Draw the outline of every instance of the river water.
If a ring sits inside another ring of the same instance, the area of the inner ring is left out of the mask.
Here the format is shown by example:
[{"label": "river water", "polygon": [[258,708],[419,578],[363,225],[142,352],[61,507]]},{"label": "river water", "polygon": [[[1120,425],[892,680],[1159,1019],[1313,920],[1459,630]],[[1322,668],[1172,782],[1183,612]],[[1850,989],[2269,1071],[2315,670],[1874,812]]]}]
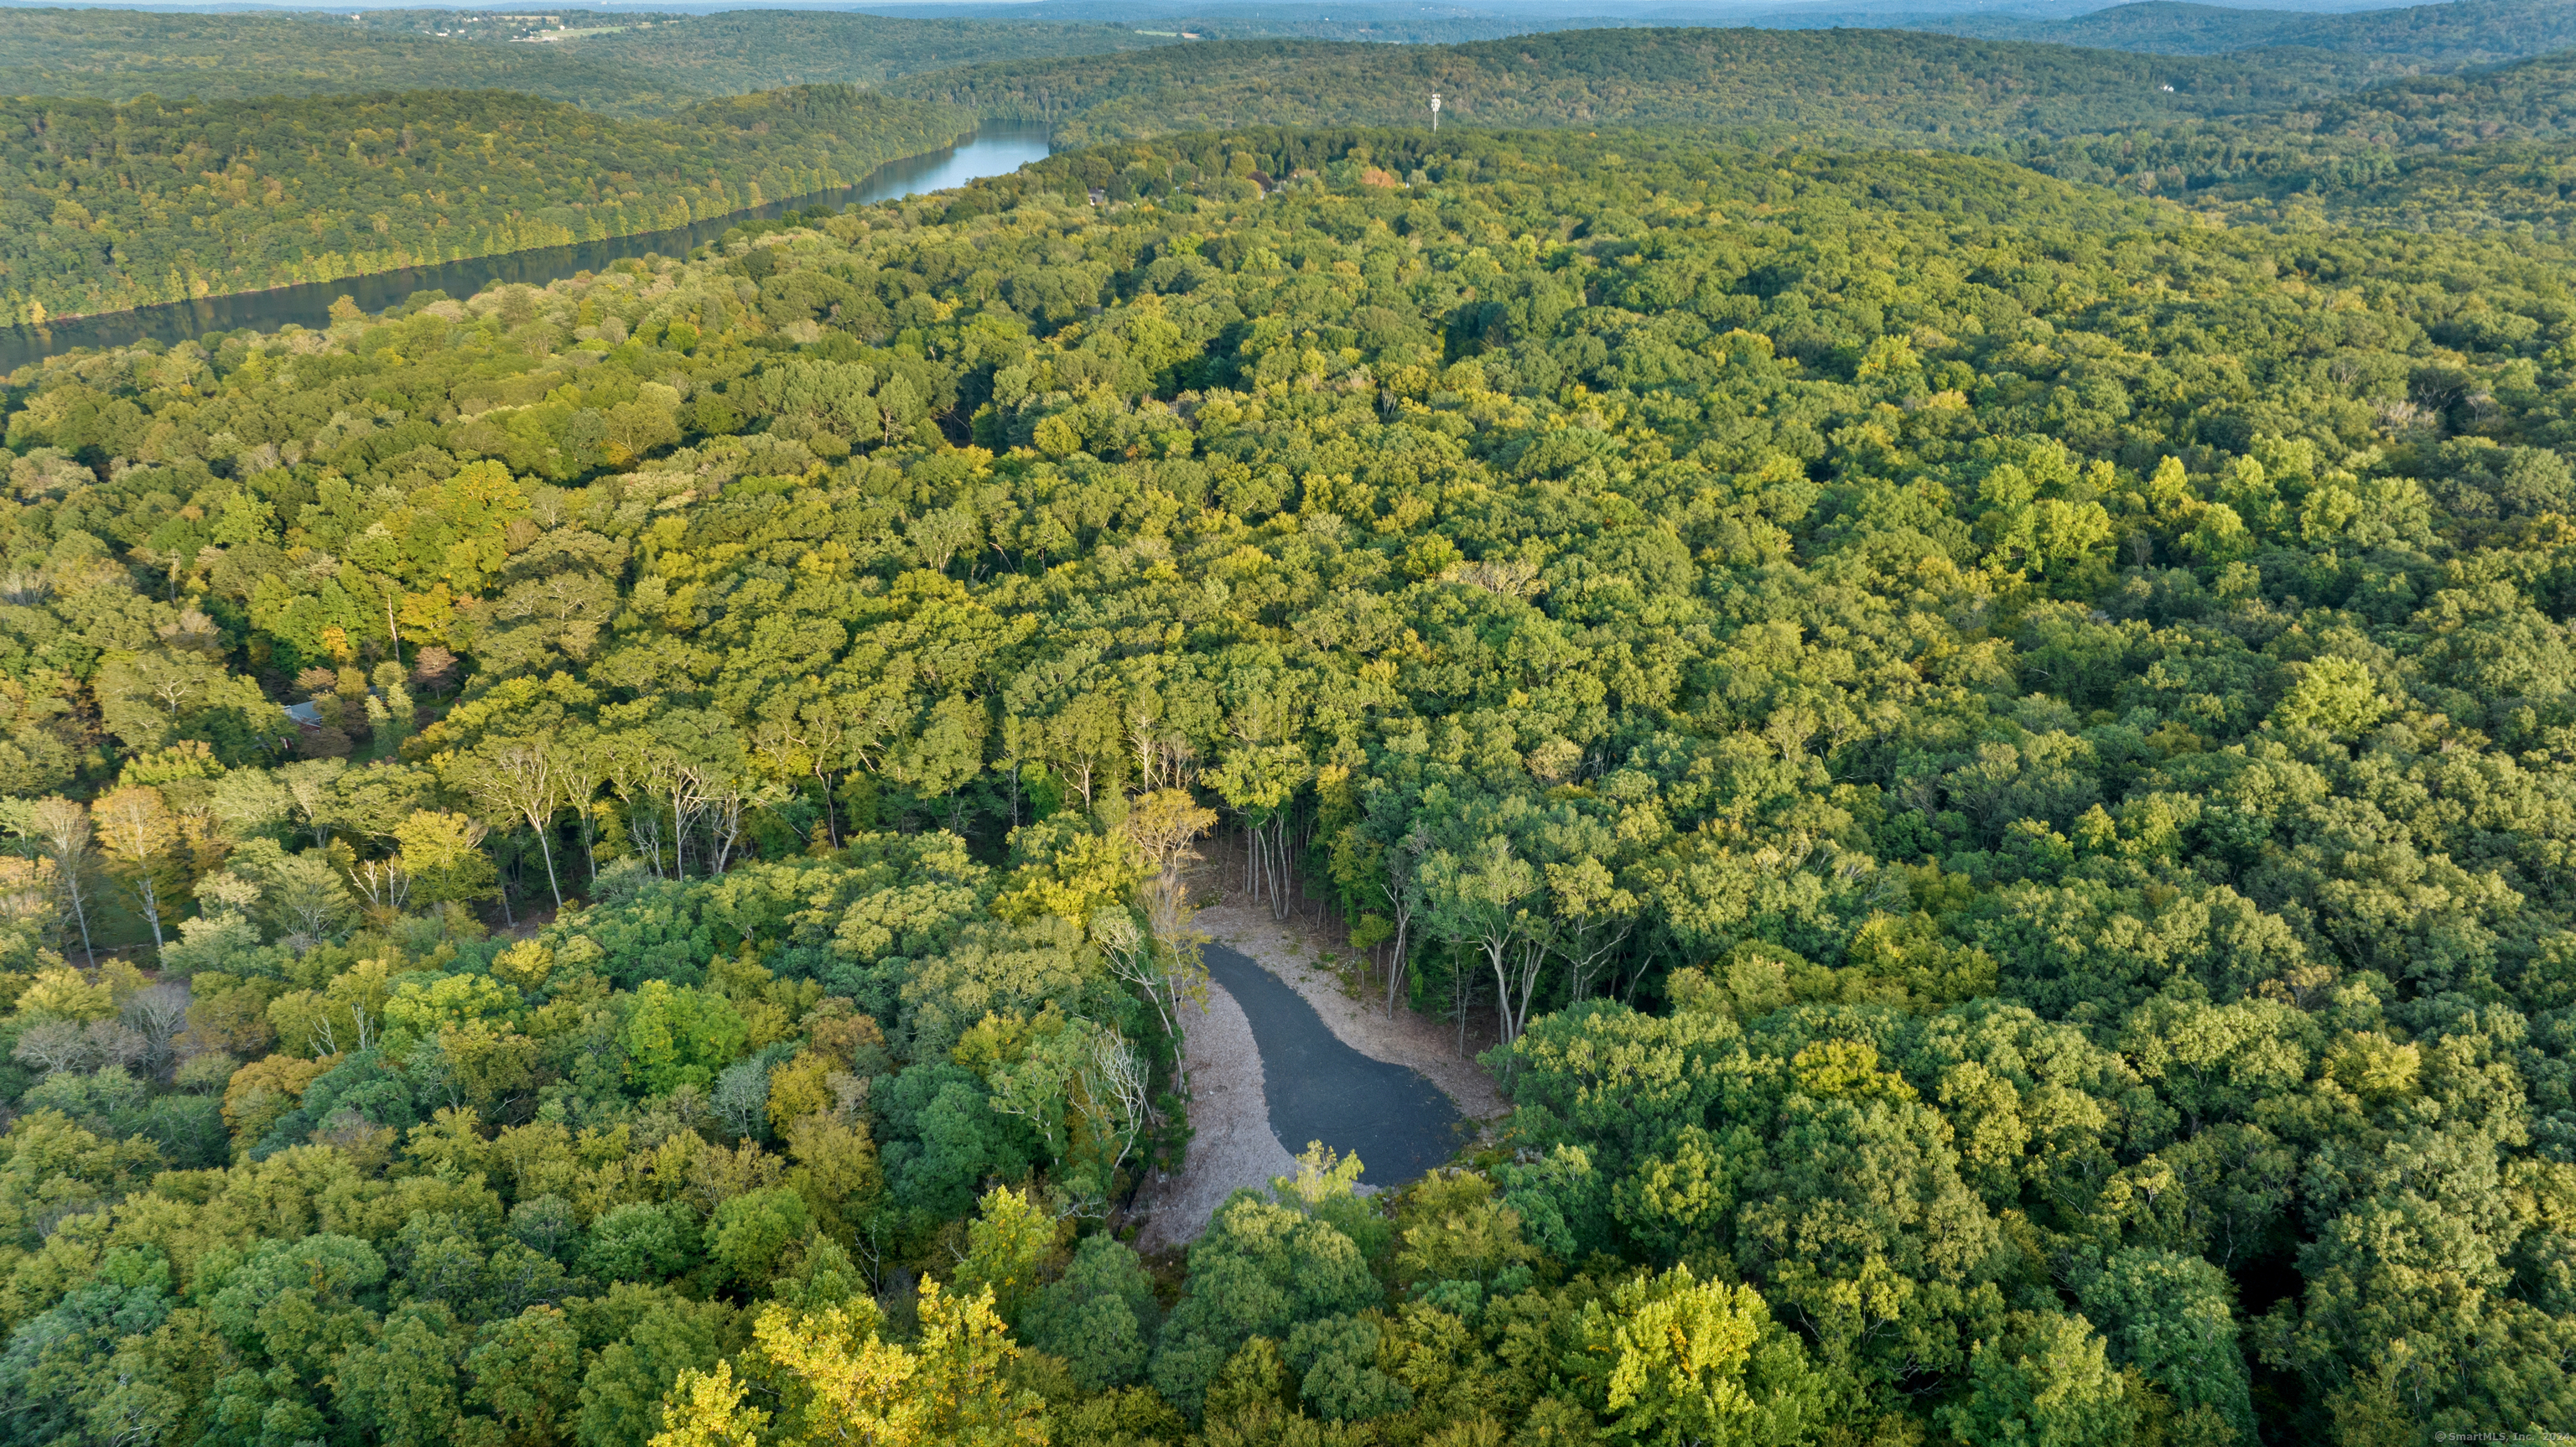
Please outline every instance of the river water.
[{"label": "river water", "polygon": [[791,198],[681,227],[587,243],[498,254],[436,265],[156,305],[33,326],[0,327],[0,374],[43,358],[80,348],[113,347],[148,339],[168,345],[211,332],[253,327],[268,331],[290,324],[325,328],[331,303],[346,295],[368,313],[399,304],[419,290],[437,290],[462,299],[496,282],[541,285],[624,259],[656,254],[680,257],[740,222],[826,205],[871,204],[959,186],[981,177],[1006,174],[1051,154],[1046,127],[988,123],[972,136],[945,150],[887,162],[858,185]]}]

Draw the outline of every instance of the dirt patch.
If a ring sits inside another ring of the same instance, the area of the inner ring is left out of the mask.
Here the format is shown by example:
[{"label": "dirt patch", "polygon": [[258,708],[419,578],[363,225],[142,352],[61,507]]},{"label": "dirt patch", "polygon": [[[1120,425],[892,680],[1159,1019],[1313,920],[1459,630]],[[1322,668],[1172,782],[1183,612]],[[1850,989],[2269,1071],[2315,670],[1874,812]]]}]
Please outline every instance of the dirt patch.
[{"label": "dirt patch", "polygon": [[[1323,955],[1336,949],[1332,932],[1301,917],[1282,922],[1265,907],[1231,900],[1198,911],[1197,928],[1247,955],[1298,992],[1344,1044],[1373,1059],[1409,1067],[1426,1077],[1487,1134],[1510,1109],[1490,1075],[1472,1059],[1459,1056],[1457,1026],[1402,1007],[1390,1018],[1377,991],[1355,992],[1344,976],[1322,962]],[[1492,1044],[1492,1023],[1470,1021],[1466,1047],[1472,1053]],[[1351,953],[1344,942],[1338,952],[1345,960]]]},{"label": "dirt patch", "polygon": [[1138,1205],[1146,1220],[1134,1245],[1146,1252],[1183,1244],[1201,1235],[1214,1211],[1239,1187],[1266,1188],[1274,1177],[1294,1174],[1297,1164],[1270,1129],[1261,1057],[1248,1020],[1231,995],[1211,982],[1205,1011],[1184,1008],[1183,1035],[1193,1093],[1189,1117],[1193,1132],[1181,1172],[1149,1180]]},{"label": "dirt patch", "polygon": [[1231,944],[1211,941],[1203,950],[1211,981],[1229,992],[1248,1019],[1261,1054],[1269,1125],[1281,1144],[1319,1145],[1366,1164],[1359,1184],[1380,1187],[1400,1185],[1447,1161],[1478,1133],[1442,1091],[1416,1069],[1363,1055],[1336,1035],[1302,994]]},{"label": "dirt patch", "polygon": [[[1196,928],[1243,953],[1304,998],[1335,1037],[1364,1057],[1413,1069],[1439,1089],[1486,1139],[1510,1109],[1491,1077],[1471,1058],[1496,1039],[1491,1018],[1470,1018],[1461,1055],[1458,1025],[1403,1008],[1388,1016],[1381,987],[1359,990],[1323,959],[1333,953],[1348,965],[1347,927],[1300,912],[1285,922],[1236,893],[1240,866],[1220,848],[1215,860],[1191,873],[1192,891],[1207,903],[1196,913]],[[1211,982],[1207,1010],[1186,1012],[1183,1029],[1194,1095],[1189,1112],[1194,1131],[1181,1172],[1149,1180],[1136,1205],[1145,1219],[1134,1244],[1147,1253],[1179,1247],[1201,1235],[1214,1211],[1238,1188],[1266,1188],[1272,1178],[1294,1173],[1296,1162],[1271,1130],[1259,1045],[1240,1006],[1222,987]]]}]

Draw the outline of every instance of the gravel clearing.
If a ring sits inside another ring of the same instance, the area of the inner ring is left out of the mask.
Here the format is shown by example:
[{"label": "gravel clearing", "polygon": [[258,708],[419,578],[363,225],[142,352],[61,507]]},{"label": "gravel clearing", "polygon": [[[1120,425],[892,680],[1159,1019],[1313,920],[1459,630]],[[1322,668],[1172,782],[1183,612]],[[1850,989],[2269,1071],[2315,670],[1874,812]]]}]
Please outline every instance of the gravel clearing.
[{"label": "gravel clearing", "polygon": [[1147,1252],[1187,1243],[1203,1232],[1214,1211],[1239,1187],[1266,1188],[1274,1177],[1295,1174],[1296,1162],[1270,1129],[1260,1053],[1246,1016],[1230,994],[1211,982],[1204,1012],[1184,1007],[1183,1033],[1194,1097],[1189,1110],[1193,1133],[1180,1174],[1150,1180],[1138,1204],[1147,1218],[1134,1245]]},{"label": "gravel clearing", "polygon": [[1409,1067],[1364,1056],[1334,1034],[1303,996],[1242,952],[1222,943],[1209,943],[1204,952],[1212,981],[1227,990],[1248,1019],[1261,1056],[1269,1125],[1280,1143],[1316,1144],[1364,1164],[1361,1184],[1376,1188],[1402,1185],[1449,1161],[1477,1133],[1435,1084]]},{"label": "gravel clearing", "polygon": [[[1490,1075],[1475,1061],[1458,1055],[1456,1027],[1405,1008],[1390,1019],[1381,998],[1354,998],[1341,977],[1319,963],[1321,954],[1335,947],[1327,932],[1296,920],[1279,922],[1267,908],[1232,901],[1200,910],[1195,920],[1202,931],[1248,956],[1301,994],[1337,1037],[1364,1056],[1414,1069],[1440,1088],[1464,1116],[1489,1132],[1511,1110]],[[1493,1022],[1470,1020],[1466,1046],[1471,1055],[1493,1044]]]},{"label": "gravel clearing", "polygon": [[[1409,1067],[1439,1089],[1484,1139],[1511,1109],[1492,1079],[1471,1057],[1494,1042],[1491,1020],[1470,1020],[1462,1058],[1456,1026],[1406,1009],[1389,1018],[1381,997],[1357,998],[1320,956],[1348,945],[1306,919],[1276,920],[1268,909],[1239,899],[1224,887],[1234,870],[1222,866],[1197,870],[1192,883],[1215,902],[1196,912],[1196,928],[1246,956],[1301,995],[1337,1040],[1372,1060]],[[1239,1188],[1265,1189],[1273,1178],[1295,1172],[1294,1156],[1272,1131],[1262,1056],[1248,1018],[1232,995],[1211,980],[1205,1011],[1187,1011],[1182,1025],[1195,1097],[1189,1109],[1194,1131],[1181,1172],[1149,1180],[1136,1205],[1144,1220],[1135,1245],[1148,1252],[1186,1244],[1202,1234],[1215,1209]]]}]

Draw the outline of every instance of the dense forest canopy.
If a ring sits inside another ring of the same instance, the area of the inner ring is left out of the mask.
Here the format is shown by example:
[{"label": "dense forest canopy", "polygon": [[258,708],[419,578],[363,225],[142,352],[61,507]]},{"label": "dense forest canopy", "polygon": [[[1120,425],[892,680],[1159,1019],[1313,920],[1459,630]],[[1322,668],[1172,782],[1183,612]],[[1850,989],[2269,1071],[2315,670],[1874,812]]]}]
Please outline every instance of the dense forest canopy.
[{"label": "dense forest canopy", "polygon": [[634,91],[624,79],[563,54],[530,46],[475,46],[401,32],[378,30],[306,15],[132,11],[102,8],[42,9],[11,7],[0,30],[0,95],[131,99],[146,94],[175,99],[359,93],[417,86],[463,89],[506,88],[606,110]]},{"label": "dense forest canopy", "polygon": [[2369,72],[2341,61],[2157,58],[2017,43],[1962,42],[1902,31],[1762,31],[1585,30],[1485,44],[1409,49],[1262,41],[1086,60],[995,64],[911,78],[894,89],[1004,117],[1049,120],[1064,143],[1266,119],[1298,124],[1405,122],[1438,89],[1454,125],[1688,126],[1730,143],[1934,146],[1996,156],[2063,178],[2159,195],[2232,219],[2301,224],[2317,218],[2405,227],[2566,226],[2576,191],[2576,68],[2570,51],[2458,74],[2404,76],[2346,88]]},{"label": "dense forest canopy", "polygon": [[2535,225],[2557,233],[2576,215],[2576,51],[2474,72],[2391,80],[2290,111],[2175,124],[2157,129],[2057,139],[2010,140],[1972,150],[2004,156],[2067,179],[2131,186],[2234,219],[2306,224],[2319,219],[2411,229]]},{"label": "dense forest canopy", "polygon": [[368,96],[204,102],[0,101],[0,324],[334,278],[501,252],[659,230],[862,180],[883,162],[939,148],[974,127],[973,115],[940,104],[892,100],[844,86],[815,86],[703,102],[667,120],[621,120],[510,92],[409,90]]},{"label": "dense forest canopy", "polygon": [[[809,84],[868,84],[983,63],[1097,55],[1175,45],[1185,31],[1213,41],[1287,35],[1322,40],[1453,44],[1527,33],[1638,24],[1635,19],[1499,14],[1418,6],[973,5],[932,16],[748,10],[701,15],[559,11],[535,31],[561,37],[548,45],[508,43],[528,30],[490,12],[386,9],[349,15],[212,14],[13,8],[0,32],[0,95],[227,97],[364,92],[395,87],[506,88],[620,115],[664,114],[705,96]],[[2000,16],[1833,17],[1832,25],[1895,25],[2011,41],[2209,56],[2273,47],[2259,65],[2356,82],[2402,70],[2446,71],[2538,55],[2576,44],[2576,23],[2556,0],[2472,0],[2345,15],[2234,9],[2153,0],[2059,22]],[[1541,124],[1549,118],[1525,110],[1488,117],[1492,124]],[[1844,67],[1865,73],[1889,63],[1873,54]],[[2058,79],[2042,68],[2027,79],[2045,88]],[[1756,23],[1810,24],[1785,13]],[[1273,113],[1243,118],[1270,124],[1292,119]],[[1175,54],[1165,66],[1199,64]]]},{"label": "dense forest canopy", "polygon": [[[1569,32],[1481,45],[1412,48],[1291,41],[1216,43],[1114,56],[974,66],[896,82],[897,102],[821,85],[700,103],[664,120],[624,120],[505,92],[400,91],[374,95],[173,102],[0,101],[0,321],[19,322],[658,229],[855,180],[880,161],[936,147],[983,117],[1050,120],[1065,143],[1275,117],[1299,123],[1407,120],[1434,88],[1445,92],[1453,125],[1684,125],[1733,144],[1925,144],[2000,156],[2066,179],[2122,186],[2240,219],[2358,218],[2404,226],[2565,225],[2570,201],[2567,126],[2576,97],[2567,56],[2342,90],[2335,67],[2153,57],[1897,32],[1623,30]],[[876,18],[767,12],[717,15],[598,33],[586,15],[557,16],[586,38],[543,49],[618,47],[620,74],[668,74],[712,90],[848,64],[847,27]],[[76,13],[90,38],[123,34],[136,18],[99,12],[37,12],[39,36]],[[321,33],[402,40],[397,22],[448,24],[424,12]],[[455,54],[521,55],[531,47],[496,40],[456,42]]]},{"label": "dense forest canopy", "polygon": [[[509,44],[495,15],[440,36],[419,28],[427,13],[369,12],[355,25],[346,14],[183,13],[10,7],[0,28],[0,96],[79,96],[123,101],[147,94],[170,100],[365,93],[402,88],[506,89],[616,115],[661,117],[707,97],[810,84],[873,84],[915,71],[1036,55],[1091,54],[1170,44],[1172,39],[1106,26],[904,19],[860,14],[757,10],[696,16],[598,16],[597,25],[624,29],[551,44]],[[578,24],[581,12],[553,12]]]},{"label": "dense forest canopy", "polygon": [[[2212,227],[2157,201],[1961,155],[1725,150],[1688,136],[1266,130],[1107,145],[921,203],[744,227],[697,257],[284,332],[60,359],[9,378],[0,695],[6,697],[8,1134],[0,1140],[0,1410],[27,1441],[1390,1443],[2398,1441],[2575,1419],[2576,970],[2576,306],[2566,245],[2540,237]],[[1332,1159],[1227,1204],[1185,1259],[1142,1260],[1108,1228],[1139,1173],[1185,1149],[1169,1011],[1190,980],[1190,853],[1333,900],[1375,992],[1488,1021],[1516,1114],[1458,1169],[1367,1199]]]},{"label": "dense forest canopy", "polygon": [[2282,108],[2321,99],[2337,85],[2333,60],[2257,64],[2229,58],[2165,57],[1894,31],[1617,29],[1563,32],[1441,47],[1395,47],[1303,41],[1225,42],[1112,56],[993,63],[895,81],[889,91],[1055,124],[1067,145],[1219,124],[1414,124],[1435,89],[1451,99],[1444,117],[1480,125],[1678,125],[1728,128],[1787,141],[1811,133],[1947,145],[2025,135],[2056,136]]},{"label": "dense forest canopy", "polygon": [[[858,178],[881,160],[938,146],[974,116],[1049,123],[1061,145],[1243,124],[1412,124],[1437,89],[1452,125],[1690,127],[1723,144],[1932,146],[2000,157],[2067,180],[2121,186],[2240,221],[2561,230],[2576,194],[2567,130],[2576,99],[2567,51],[2497,67],[2392,78],[2366,50],[2167,57],[1900,31],[1592,29],[1440,47],[1274,40],[1171,44],[1131,28],[772,11],[657,18],[569,11],[522,23],[442,11],[365,12],[356,24],[316,17],[147,15],[104,11],[16,11],[0,41],[0,86],[147,95],[121,104],[39,97],[0,105],[0,321],[22,322],[656,229]],[[2447,63],[2549,43],[2565,17],[2484,1],[2340,19],[2456,41]],[[171,100],[212,90],[381,87],[387,94]],[[916,104],[861,100],[835,85],[878,84]],[[514,94],[412,91],[439,83],[501,87]],[[757,91],[739,104],[697,98]],[[552,43],[518,43],[531,25]]]},{"label": "dense forest canopy", "polygon": [[2287,47],[2383,56],[2396,63],[2454,67],[2526,57],[2576,45],[2576,16],[2555,0],[2464,0],[2337,14],[2145,0],[2069,19],[2039,20],[2007,15],[1970,15],[1924,19],[1922,27],[1997,38],[2181,54],[2214,54]]},{"label": "dense forest canopy", "polygon": [[1590,14],[1528,9],[1493,10],[1459,5],[1404,4],[1228,3],[1192,5],[1188,0],[1038,0],[1038,4],[968,2],[960,4],[909,4],[875,7],[882,13],[963,18],[989,22],[1044,20],[1186,33],[1204,39],[1284,37],[1414,44],[1454,43],[1553,30],[1672,23],[1675,17],[1648,18],[1614,13],[1614,6]]},{"label": "dense forest canopy", "polygon": [[2344,222],[2422,231],[2491,228],[2565,238],[2576,219],[2576,155],[2565,145],[2547,147],[2509,144],[2479,148],[2458,154],[2405,160],[2385,176],[2356,183],[2323,198],[2294,195],[2238,208],[2248,215],[2277,214],[2293,224],[2311,224],[2329,214]]},{"label": "dense forest canopy", "polygon": [[572,59],[698,94],[724,94],[819,82],[875,84],[904,75],[1018,58],[1098,54],[1169,46],[1178,37],[1148,35],[1120,26],[898,19],[857,13],[745,10],[641,27],[630,17],[603,17],[615,29],[550,46]]}]

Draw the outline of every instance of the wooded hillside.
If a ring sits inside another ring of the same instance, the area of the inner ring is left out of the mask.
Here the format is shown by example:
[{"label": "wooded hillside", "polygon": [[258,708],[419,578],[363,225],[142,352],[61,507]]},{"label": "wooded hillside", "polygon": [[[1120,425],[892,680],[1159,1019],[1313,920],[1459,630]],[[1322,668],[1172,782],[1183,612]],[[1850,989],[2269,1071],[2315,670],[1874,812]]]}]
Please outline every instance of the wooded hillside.
[{"label": "wooded hillside", "polygon": [[2055,136],[2278,108],[2322,98],[2336,83],[2331,62],[2253,65],[2230,59],[2159,57],[1890,31],[1614,30],[1564,32],[1445,47],[1392,47],[1287,41],[1221,43],[1076,61],[1029,61],[978,66],[896,82],[891,92],[1056,124],[1065,144],[1221,124],[1410,124],[1426,120],[1430,92],[1449,97],[1448,120],[1471,125],[1683,125],[1778,139],[1817,133],[1948,145],[2007,136]]},{"label": "wooded hillside", "polygon": [[1926,18],[1924,28],[2005,39],[2181,54],[2213,54],[2288,47],[2387,57],[2392,61],[2455,68],[2522,58],[2576,46],[2576,15],[2554,0],[2468,0],[2335,14],[2147,0],[2065,20],[2043,21],[1993,15]]},{"label": "wooded hillside", "polygon": [[[0,1222],[0,1412],[29,1441],[1169,1443],[2390,1441],[2575,1419],[2576,1081],[2576,256],[2548,237],[2214,228],[2158,202],[1961,155],[1722,150],[1697,137],[1261,130],[1101,147],[923,203],[748,227],[698,257],[292,331],[56,360],[8,379],[0,657],[7,823]],[[1173,1026],[1193,981],[1191,852],[1280,909],[1330,903],[1353,990],[1482,1022],[1517,1113],[1452,1171],[1370,1198],[1331,1159],[1227,1205],[1185,1259],[1143,1260],[1118,1238],[1139,1175],[1185,1148]]]},{"label": "wooded hillside", "polygon": [[907,19],[830,12],[748,11],[699,16],[597,17],[598,25],[628,28],[550,44],[509,44],[492,15],[440,38],[399,12],[371,12],[361,25],[344,15],[204,14],[11,7],[0,30],[0,96],[85,96],[122,101],[149,93],[165,100],[364,93],[400,89],[505,89],[618,115],[662,117],[707,97],[808,84],[873,83],[915,71],[1035,55],[1103,53],[1172,43],[1122,27]]},{"label": "wooded hillside", "polygon": [[21,322],[657,230],[860,180],[884,161],[939,148],[974,127],[973,116],[938,104],[886,99],[845,87],[811,87],[705,102],[667,121],[620,120],[509,92],[403,91],[370,96],[199,102],[0,101],[0,322]]}]

